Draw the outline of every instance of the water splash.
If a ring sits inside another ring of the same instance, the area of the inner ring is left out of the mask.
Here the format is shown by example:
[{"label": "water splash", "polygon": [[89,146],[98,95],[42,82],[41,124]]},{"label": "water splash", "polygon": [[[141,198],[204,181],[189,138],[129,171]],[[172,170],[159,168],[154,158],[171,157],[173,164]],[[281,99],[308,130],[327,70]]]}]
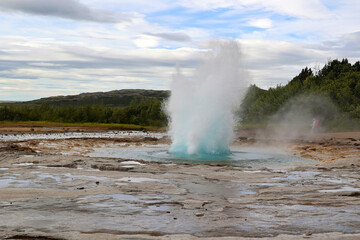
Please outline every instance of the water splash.
[{"label": "water splash", "polygon": [[197,69],[194,75],[189,78],[185,77],[179,69],[173,78],[171,89],[171,95],[167,107],[167,111],[170,118],[170,127],[169,132],[172,139],[172,144],[169,151],[181,157],[185,157],[191,155],[197,155],[207,157],[217,155],[226,155],[230,154],[229,145],[233,138],[233,129],[235,121],[234,113],[240,105],[240,102],[247,88],[246,75],[241,63],[242,58],[238,44],[234,41],[218,41],[211,43],[211,50],[205,56],[205,60]]}]

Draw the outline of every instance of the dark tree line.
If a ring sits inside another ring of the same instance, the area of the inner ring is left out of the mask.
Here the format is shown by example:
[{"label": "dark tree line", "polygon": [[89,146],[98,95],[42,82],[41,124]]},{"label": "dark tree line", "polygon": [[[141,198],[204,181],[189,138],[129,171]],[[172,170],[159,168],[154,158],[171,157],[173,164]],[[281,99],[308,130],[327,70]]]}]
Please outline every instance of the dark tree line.
[{"label": "dark tree line", "polygon": [[22,105],[24,106],[9,105],[0,107],[0,121],[44,121],[70,123],[95,122],[100,123],[116,123],[133,124],[147,126],[155,126],[159,127],[167,125],[167,120],[165,115],[162,110],[162,103],[160,100],[153,98],[147,98],[145,99],[134,99],[129,106],[122,108],[114,108],[101,105],[97,105],[75,106],[71,105],[53,106],[48,104],[36,105]]},{"label": "dark tree line", "polygon": [[360,119],[360,62],[351,65],[346,58],[341,61],[335,60],[328,62],[322,69],[317,72],[313,72],[310,68],[305,68],[285,86],[278,86],[267,90],[263,90],[254,85],[250,87],[246,96],[242,104],[241,113],[244,122],[264,122],[283,107],[289,100],[301,95],[320,95],[325,96],[330,99],[338,108],[341,113],[345,113],[355,119]]}]

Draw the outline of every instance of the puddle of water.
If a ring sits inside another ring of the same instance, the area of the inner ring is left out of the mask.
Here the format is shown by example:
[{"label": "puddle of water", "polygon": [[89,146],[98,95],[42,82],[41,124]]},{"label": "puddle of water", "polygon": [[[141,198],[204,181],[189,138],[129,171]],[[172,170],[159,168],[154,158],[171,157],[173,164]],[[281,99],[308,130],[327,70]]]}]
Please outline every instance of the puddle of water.
[{"label": "puddle of water", "polygon": [[77,198],[79,200],[86,200],[96,198],[100,198],[109,197],[117,200],[128,201],[139,201],[139,198],[137,196],[125,194],[99,194],[95,195],[89,195]]},{"label": "puddle of water", "polygon": [[126,161],[119,163],[121,164],[136,165],[146,165],[141,163],[140,163],[136,161]]},{"label": "puddle of water", "polygon": [[124,177],[117,180],[121,181],[132,182],[136,183],[145,182],[158,182],[161,180],[157,179],[148,178],[144,178],[138,177],[140,178],[132,177]]},{"label": "puddle of water", "polygon": [[0,188],[6,188],[13,187],[18,188],[29,187],[31,185],[32,181],[30,180],[23,180],[15,179],[14,177],[10,177],[5,179],[0,179]]},{"label": "puddle of water", "polygon": [[15,166],[30,166],[35,164],[28,162],[24,162],[26,163],[22,163],[12,164]]},{"label": "puddle of water", "polygon": [[249,190],[243,190],[239,191],[239,194],[242,195],[249,195],[256,194],[256,192]]},{"label": "puddle of water", "polygon": [[278,187],[283,186],[287,185],[286,184],[274,182],[275,183],[253,183],[249,185],[256,186],[270,186],[268,187],[276,186],[280,186]]},{"label": "puddle of water", "polygon": [[318,192],[327,193],[331,193],[342,192],[351,191],[360,192],[360,188],[356,188],[349,186],[343,186],[343,187],[336,189],[330,189],[318,190]]},{"label": "puddle of water", "polygon": [[36,166],[36,168],[41,169],[67,169],[64,167],[56,167],[42,166],[38,165],[40,166]]},{"label": "puddle of water", "polygon": [[[37,180],[41,180],[40,181],[44,180],[49,179],[53,180],[58,183],[62,181],[61,176],[54,175],[52,174],[42,173],[38,173],[37,176]],[[36,173],[38,172],[34,172],[32,173]]]},{"label": "puddle of water", "polygon": [[294,182],[304,180],[318,180],[321,175],[321,173],[316,171],[289,171],[291,172],[286,171],[281,173],[285,173],[285,176],[283,177],[274,177],[271,179],[275,180],[286,181]]},{"label": "puddle of water", "polygon": [[98,181],[103,182],[113,182],[117,179],[107,177],[97,176],[80,175],[76,175],[69,173],[67,173],[62,175],[66,178],[67,178],[67,181],[78,180]]},{"label": "puddle of water", "polygon": [[355,182],[358,181],[358,180],[354,178],[350,178],[345,176],[340,176],[326,175],[322,175],[322,176],[319,180],[328,182],[338,184],[350,184]]},{"label": "puddle of water", "polygon": [[25,179],[20,179],[18,178],[22,175],[19,174],[5,175],[4,178],[0,179],[0,188],[6,188],[13,187],[18,188],[35,187],[39,187],[44,188],[48,187],[55,188],[62,188],[57,185],[57,184],[63,181],[63,180],[60,175],[56,175],[44,173],[33,171],[34,172],[29,172],[35,176],[33,178]]},{"label": "puddle of water", "polygon": [[112,201],[119,201],[131,203],[144,204],[148,204],[155,205],[161,201],[162,201],[169,198],[169,196],[165,195],[156,195],[152,196],[148,195],[133,195],[118,193],[114,193],[116,194],[100,194],[83,196],[76,199],[80,201],[82,200],[97,199],[103,199],[103,202],[109,201],[110,198],[111,200]]},{"label": "puddle of water", "polygon": [[269,173],[269,171],[261,170],[242,170],[242,172],[249,173]]},{"label": "puddle of water", "polygon": [[10,183],[12,180],[13,179],[0,179],[0,188],[4,188],[8,187]]}]

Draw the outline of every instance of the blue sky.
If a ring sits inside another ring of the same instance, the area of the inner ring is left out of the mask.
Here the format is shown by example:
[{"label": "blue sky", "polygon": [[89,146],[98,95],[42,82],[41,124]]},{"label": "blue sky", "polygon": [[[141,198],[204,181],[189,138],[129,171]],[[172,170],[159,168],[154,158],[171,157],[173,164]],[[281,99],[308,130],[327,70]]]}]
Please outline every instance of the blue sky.
[{"label": "blue sky", "polygon": [[184,74],[191,75],[207,48],[209,41],[216,39],[233,39],[239,42],[244,57],[243,62],[249,74],[249,81],[263,88],[267,88],[286,83],[305,67],[317,68],[322,66],[330,59],[347,58],[352,62],[360,60],[360,2],[356,0],[337,1],[333,0],[272,0],[177,0],[131,0],[0,0],[0,100],[27,100],[56,95],[63,95],[128,88],[161,89],[168,89],[177,64],[181,67]]}]

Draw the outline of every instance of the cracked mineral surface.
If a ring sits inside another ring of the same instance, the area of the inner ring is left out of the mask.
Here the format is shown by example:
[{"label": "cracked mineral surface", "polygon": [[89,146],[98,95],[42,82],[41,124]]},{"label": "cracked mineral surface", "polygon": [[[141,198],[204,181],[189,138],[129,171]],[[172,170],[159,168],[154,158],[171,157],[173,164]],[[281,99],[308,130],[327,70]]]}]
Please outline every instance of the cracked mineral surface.
[{"label": "cracked mineral surface", "polygon": [[[249,135],[239,137],[234,143],[235,147],[253,147],[258,149],[313,159],[313,164],[294,165],[271,167],[210,163],[196,164],[192,163],[152,161],[119,157],[116,153],[129,148],[165,148],[170,141],[161,133],[123,132],[102,132],[81,134],[77,132],[60,132],[38,133],[2,133],[0,139],[0,239],[214,239],[250,239],[254,238],[279,239],[360,239],[360,148],[355,144],[360,143],[360,134],[337,136],[318,135],[316,139],[296,141],[285,144],[273,141],[269,144],[268,139],[257,139]],[[97,149],[117,149],[113,153],[102,156],[96,153]]]}]

